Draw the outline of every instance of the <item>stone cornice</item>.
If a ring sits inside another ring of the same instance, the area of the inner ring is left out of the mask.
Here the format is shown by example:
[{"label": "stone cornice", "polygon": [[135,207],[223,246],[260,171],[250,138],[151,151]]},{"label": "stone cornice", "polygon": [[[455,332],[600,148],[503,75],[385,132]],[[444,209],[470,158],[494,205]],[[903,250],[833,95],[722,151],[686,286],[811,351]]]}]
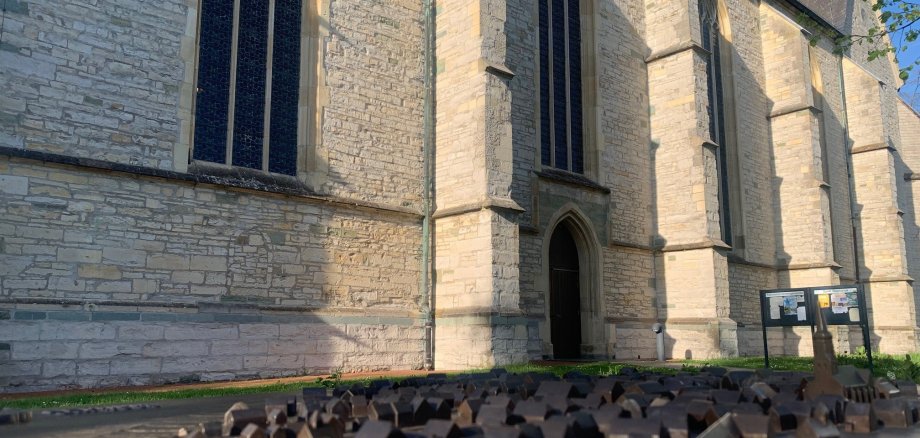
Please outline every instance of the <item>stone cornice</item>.
[{"label": "stone cornice", "polygon": [[671,252],[695,250],[708,248],[717,249],[730,250],[732,247],[719,239],[710,239],[712,238],[706,240],[682,244],[666,245],[660,248],[660,252]]},{"label": "stone cornice", "polygon": [[892,276],[871,276],[867,278],[860,279],[859,283],[864,284],[878,283],[895,282],[904,282],[913,283],[914,279],[907,275],[896,275]]},{"label": "stone cornice", "polygon": [[843,267],[835,262],[819,262],[807,263],[791,264],[780,262],[776,269],[790,271],[797,270],[820,269],[824,268],[839,269]]},{"label": "stone cornice", "polygon": [[777,118],[782,116],[796,113],[804,111],[809,111],[815,114],[820,114],[824,111],[810,104],[805,105],[792,105],[778,108],[772,111],[767,117],[769,119]]},{"label": "stone cornice", "polygon": [[891,147],[885,142],[876,143],[852,147],[849,154],[853,155],[879,150],[885,150],[894,151],[895,149]]},{"label": "stone cornice", "polygon": [[690,50],[692,50],[707,57],[710,56],[711,52],[693,41],[686,41],[670,46],[658,51],[653,52],[646,58],[645,62],[649,64],[668,57]]},{"label": "stone cornice", "polygon": [[526,210],[510,198],[488,198],[478,202],[463,204],[445,208],[438,208],[432,215],[432,219],[441,219],[453,216],[461,215],[486,209],[509,211],[515,213],[520,213]]}]

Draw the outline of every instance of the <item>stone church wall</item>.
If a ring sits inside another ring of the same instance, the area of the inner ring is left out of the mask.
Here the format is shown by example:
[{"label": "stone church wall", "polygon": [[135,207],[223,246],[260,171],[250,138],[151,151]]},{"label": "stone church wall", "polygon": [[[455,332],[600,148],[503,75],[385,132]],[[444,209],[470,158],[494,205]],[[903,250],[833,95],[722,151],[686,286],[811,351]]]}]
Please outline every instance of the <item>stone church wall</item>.
[{"label": "stone church wall", "polygon": [[314,157],[298,179],[251,174],[186,172],[188,83],[195,75],[194,54],[198,1],[55,3],[16,0],[5,4],[0,53],[0,275],[0,391],[12,391],[290,375],[331,370],[409,369],[423,366],[424,342],[419,299],[421,227],[423,57],[421,2],[405,0],[372,3],[361,0],[316,1],[317,14],[308,33],[319,41],[316,53],[301,56],[320,59],[310,89],[318,109],[307,117],[317,135],[308,142]]}]

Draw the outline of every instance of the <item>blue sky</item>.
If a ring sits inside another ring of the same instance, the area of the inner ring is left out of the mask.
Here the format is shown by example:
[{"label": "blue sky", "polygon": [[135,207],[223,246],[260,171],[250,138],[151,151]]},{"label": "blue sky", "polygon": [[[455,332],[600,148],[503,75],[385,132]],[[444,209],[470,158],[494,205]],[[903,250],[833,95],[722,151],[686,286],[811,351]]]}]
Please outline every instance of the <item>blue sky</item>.
[{"label": "blue sky", "polygon": [[[901,87],[900,92],[902,98],[914,107],[915,110],[920,110],[920,65],[910,72],[910,76],[906,83]],[[912,64],[920,58],[920,42],[916,41],[906,45],[906,51],[898,52],[897,57],[902,68]],[[894,47],[900,48],[905,46],[900,32],[891,34],[891,42]]]}]

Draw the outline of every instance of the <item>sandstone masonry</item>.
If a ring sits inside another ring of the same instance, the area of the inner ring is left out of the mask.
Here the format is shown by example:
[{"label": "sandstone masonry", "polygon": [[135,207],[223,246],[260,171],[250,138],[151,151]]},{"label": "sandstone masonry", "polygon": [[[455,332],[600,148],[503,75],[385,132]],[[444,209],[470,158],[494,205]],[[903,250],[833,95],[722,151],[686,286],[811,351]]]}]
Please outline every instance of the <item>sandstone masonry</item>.
[{"label": "sandstone masonry", "polygon": [[[0,392],[292,375],[319,371],[483,367],[558,356],[559,342],[576,344],[581,358],[649,358],[656,353],[652,323],[664,323],[667,357],[696,358],[763,354],[758,296],[761,289],[859,283],[868,291],[873,348],[893,353],[918,350],[920,258],[920,118],[895,95],[898,84],[890,59],[867,60],[865,46],[839,57],[825,38],[813,45],[799,20],[801,3],[782,0],[568,0],[564,3],[580,26],[579,43],[580,64],[583,173],[543,165],[542,75],[557,75],[541,65],[540,6],[558,4],[516,0],[304,0],[300,49],[296,173],[284,175],[193,160],[203,0],[119,1],[53,5],[42,1],[6,0],[0,13]],[[832,1],[806,10],[825,31],[866,29],[875,17],[866,4]],[[698,2],[717,14],[724,129],[720,145],[711,134],[711,47]],[[551,260],[553,237],[564,228],[575,242],[578,278],[561,285]],[[770,354],[800,354],[812,351],[806,329],[770,329]],[[837,351],[852,351],[861,345],[860,334],[836,327]],[[559,326],[560,306],[576,310],[577,337]],[[854,7],[846,19],[834,11]]]}]

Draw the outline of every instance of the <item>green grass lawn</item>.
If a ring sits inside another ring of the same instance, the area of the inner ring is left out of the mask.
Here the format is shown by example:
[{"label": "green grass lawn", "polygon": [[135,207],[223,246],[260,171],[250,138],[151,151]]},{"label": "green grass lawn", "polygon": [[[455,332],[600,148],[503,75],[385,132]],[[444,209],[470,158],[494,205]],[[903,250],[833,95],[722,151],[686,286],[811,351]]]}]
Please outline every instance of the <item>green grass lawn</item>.
[{"label": "green grass lawn", "polygon": [[[182,399],[277,392],[296,393],[304,387],[332,386],[357,382],[366,382],[371,379],[351,380],[339,380],[334,374],[333,377],[310,382],[278,383],[245,387],[215,388],[193,388],[162,391],[143,390],[33,397],[17,399],[0,399],[0,406],[22,409],[45,409],[97,405],[143,403],[162,400]],[[614,362],[593,362],[573,365],[553,365],[531,364],[510,365],[503,368],[514,373],[537,372],[548,372],[561,375],[574,370],[590,375],[602,376],[616,374],[626,365]],[[898,379],[920,380],[920,353],[896,356],[880,354],[874,355],[875,375]],[[758,369],[763,367],[763,357],[741,357],[715,360],[689,360],[677,362],[682,368],[636,367],[643,371],[673,374],[683,371],[695,372],[706,366]],[[772,357],[771,370],[811,371],[811,357]],[[865,355],[838,355],[838,362],[843,365],[852,365],[863,368],[868,367]]]},{"label": "green grass lawn", "polygon": [[[920,381],[920,353],[915,353],[908,355],[894,355],[873,353],[874,375],[894,379]],[[686,364],[700,367],[709,365],[730,368],[763,368],[763,357],[740,357],[734,358],[711,360],[693,360],[681,361]],[[770,357],[770,368],[775,370],[812,371],[812,357]],[[864,354],[837,355],[838,365],[852,365],[859,368],[868,368],[868,360]]]}]

